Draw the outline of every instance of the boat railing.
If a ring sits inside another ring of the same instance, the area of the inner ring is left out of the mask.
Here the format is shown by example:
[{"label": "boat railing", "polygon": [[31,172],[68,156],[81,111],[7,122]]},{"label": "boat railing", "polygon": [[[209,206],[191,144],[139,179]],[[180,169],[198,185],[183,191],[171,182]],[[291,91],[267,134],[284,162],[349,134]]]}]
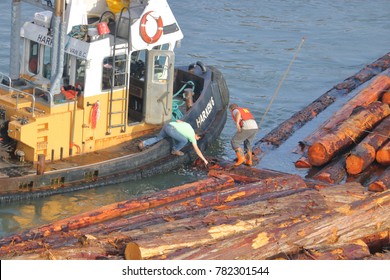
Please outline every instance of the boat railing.
[{"label": "boat railing", "polygon": [[[34,95],[25,91],[20,90],[16,88],[12,87],[12,82],[11,78],[7,75],[3,73],[0,72],[0,88],[4,89],[10,93],[12,98],[15,98],[15,106],[18,111],[19,107],[19,104],[20,98],[27,96],[31,98],[32,102],[31,107],[31,111],[33,118],[35,115],[35,107],[36,99]],[[8,79],[8,84],[4,83],[5,80],[7,82]]]},{"label": "boat railing", "polygon": [[8,85],[11,85],[11,78],[7,75],[1,72],[0,73],[0,85],[5,85],[4,82],[6,80],[8,80]]},{"label": "boat railing", "polygon": [[53,105],[53,97],[48,90],[41,87],[35,86],[33,89],[33,93],[34,97],[39,96],[43,96],[41,97],[51,105]]}]

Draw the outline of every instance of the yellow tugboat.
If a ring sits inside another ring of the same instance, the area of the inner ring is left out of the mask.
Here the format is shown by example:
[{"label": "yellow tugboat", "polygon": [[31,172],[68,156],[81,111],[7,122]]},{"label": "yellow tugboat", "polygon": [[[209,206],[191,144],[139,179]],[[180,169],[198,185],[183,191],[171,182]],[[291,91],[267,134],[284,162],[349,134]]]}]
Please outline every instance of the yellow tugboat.
[{"label": "yellow tugboat", "polygon": [[[0,202],[31,198],[129,180],[135,180],[170,170],[193,159],[195,153],[187,146],[184,157],[171,156],[169,142],[164,140],[144,151],[138,151],[136,144],[139,140],[157,133],[164,124],[174,119],[181,119],[208,133],[198,144],[203,150],[220,135],[226,121],[226,108],[229,101],[229,93],[224,79],[220,71],[199,61],[190,65],[176,67],[174,50],[183,38],[183,34],[166,0],[12,0],[12,10],[10,70],[8,74],[0,73],[0,122],[1,126],[0,157]],[[21,10],[24,5],[35,6],[38,10],[28,22],[21,22]]]}]

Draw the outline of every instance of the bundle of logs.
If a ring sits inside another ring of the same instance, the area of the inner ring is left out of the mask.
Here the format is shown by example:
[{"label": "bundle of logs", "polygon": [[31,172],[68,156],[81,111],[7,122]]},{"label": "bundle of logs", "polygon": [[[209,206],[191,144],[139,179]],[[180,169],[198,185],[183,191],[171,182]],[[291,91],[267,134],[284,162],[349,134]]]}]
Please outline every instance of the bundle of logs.
[{"label": "bundle of logs", "polygon": [[[278,147],[299,129],[305,125],[338,100],[343,99],[364,84],[375,78],[376,76],[389,70],[390,66],[390,54],[389,52],[375,61],[367,65],[358,72],[336,85],[319,97],[307,106],[295,113],[288,119],[284,121],[270,132],[255,143],[254,151],[256,155],[260,155],[266,151],[271,150]],[[389,94],[387,93],[383,98],[383,102],[389,102]]]},{"label": "bundle of logs", "polygon": [[348,101],[334,114],[300,143],[300,150],[302,157],[294,164],[298,168],[311,168],[308,177],[328,183],[335,183],[355,181],[364,185],[371,191],[386,191],[390,186],[390,77],[386,75],[378,75],[369,84]]},{"label": "bundle of logs", "polygon": [[215,163],[206,179],[165,190],[135,199],[109,205],[12,236],[0,239],[0,259],[7,259],[247,259],[390,259],[389,247],[390,219],[390,190],[382,192],[369,192],[360,184],[355,182],[338,185],[321,185],[303,180],[300,176],[246,167],[233,167]]}]

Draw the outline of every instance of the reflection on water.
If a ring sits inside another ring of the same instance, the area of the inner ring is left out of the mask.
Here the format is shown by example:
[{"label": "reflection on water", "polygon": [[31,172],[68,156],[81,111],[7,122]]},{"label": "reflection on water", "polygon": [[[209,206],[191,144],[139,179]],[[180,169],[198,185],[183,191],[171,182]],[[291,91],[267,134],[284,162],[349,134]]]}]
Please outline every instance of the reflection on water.
[{"label": "reflection on water", "polygon": [[[307,38],[265,119],[258,135],[259,139],[283,121],[338,83],[357,72],[366,65],[389,52],[390,36],[386,36],[390,27],[388,10],[389,6],[388,0],[376,0],[374,5],[370,2],[361,0],[339,1],[297,0],[289,1],[277,0],[273,1],[227,0],[216,1],[202,0],[170,0],[171,7],[185,36],[182,43],[182,47],[177,50],[175,61],[180,64],[188,65],[199,60],[207,64],[214,65],[221,70],[225,77],[230,90],[231,101],[250,108],[255,117],[260,120],[302,38]],[[144,180],[54,196],[25,203],[17,203],[10,205],[0,205],[0,235],[11,233],[93,209],[98,206],[132,198],[147,193],[196,180],[206,175],[189,168],[183,168],[169,173]],[[8,72],[9,59],[10,1],[0,1],[0,72]],[[230,118],[218,141],[206,152],[207,156],[218,156],[233,159],[234,154],[230,147],[230,139],[234,132],[235,128]],[[272,159],[272,167],[285,169],[292,168],[292,162],[282,155]],[[31,14],[24,12],[23,17],[31,18]]]},{"label": "reflection on water", "polygon": [[16,232],[36,226],[48,223],[84,212],[93,210],[100,206],[135,198],[167,188],[207,177],[206,172],[200,172],[190,167],[175,170],[169,174],[159,175],[141,181],[124,183],[120,184],[75,192],[47,197],[28,202],[13,203],[0,206],[0,237],[9,233]]}]

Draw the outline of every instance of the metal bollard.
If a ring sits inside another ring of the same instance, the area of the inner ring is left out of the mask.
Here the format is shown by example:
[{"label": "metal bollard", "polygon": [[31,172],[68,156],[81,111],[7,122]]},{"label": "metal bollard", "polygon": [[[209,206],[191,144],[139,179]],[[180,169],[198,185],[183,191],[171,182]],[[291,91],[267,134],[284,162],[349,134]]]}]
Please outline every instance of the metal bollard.
[{"label": "metal bollard", "polygon": [[194,93],[193,93],[192,89],[189,88],[184,90],[184,96],[186,105],[186,109],[187,111],[192,108],[193,104],[193,97]]},{"label": "metal bollard", "polygon": [[45,155],[43,154],[39,154],[38,156],[37,171],[37,175],[42,175],[44,174],[45,164]]}]

